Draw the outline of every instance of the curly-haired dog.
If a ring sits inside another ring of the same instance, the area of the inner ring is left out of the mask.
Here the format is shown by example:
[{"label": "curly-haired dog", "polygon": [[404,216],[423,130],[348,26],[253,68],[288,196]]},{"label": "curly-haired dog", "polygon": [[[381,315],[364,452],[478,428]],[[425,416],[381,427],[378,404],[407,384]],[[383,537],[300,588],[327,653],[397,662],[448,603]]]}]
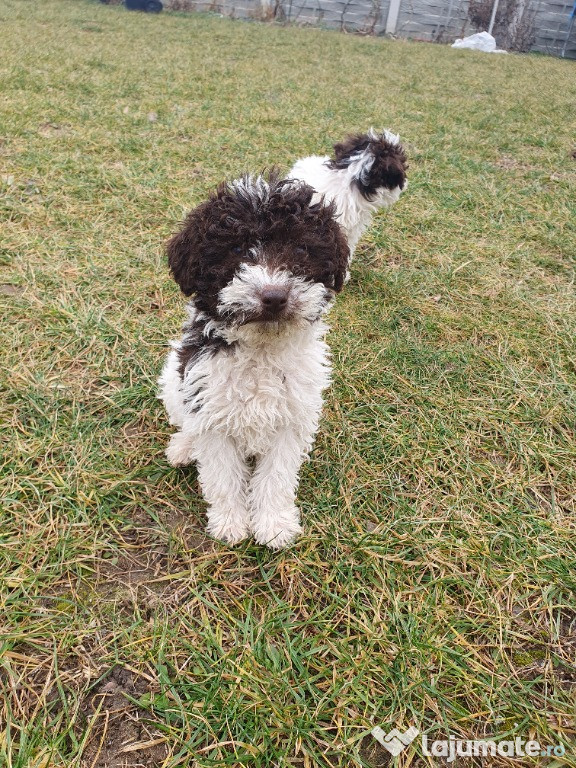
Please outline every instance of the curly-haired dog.
[{"label": "curly-haired dog", "polygon": [[337,214],[337,219],[347,237],[351,258],[361,236],[370,224],[373,213],[380,208],[389,206],[397,201],[406,184],[407,159],[399,138],[396,134],[386,130],[378,134],[371,130],[367,133],[350,135],[341,142],[334,145],[334,156],[312,156],[298,160],[289,173],[289,177],[299,179],[311,185],[317,193],[317,199],[322,197],[335,203]]},{"label": "curly-haired dog", "polygon": [[330,378],[329,352],[323,339],[327,329],[323,317],[344,281],[349,250],[330,204],[313,200],[314,191],[308,184],[292,180],[280,180],[274,172],[269,178],[248,176],[221,186],[213,196],[189,214],[181,231],[168,243],[169,265],[183,293],[192,297],[182,340],[173,344],[160,379],[160,393],[172,424],[178,427],[165,453],[175,467],[196,461],[202,490],[208,504],[208,533],[233,545],[252,533],[257,541],[275,549],[288,545],[301,531],[295,499],[300,466],[313,445],[322,405],[322,394]]}]

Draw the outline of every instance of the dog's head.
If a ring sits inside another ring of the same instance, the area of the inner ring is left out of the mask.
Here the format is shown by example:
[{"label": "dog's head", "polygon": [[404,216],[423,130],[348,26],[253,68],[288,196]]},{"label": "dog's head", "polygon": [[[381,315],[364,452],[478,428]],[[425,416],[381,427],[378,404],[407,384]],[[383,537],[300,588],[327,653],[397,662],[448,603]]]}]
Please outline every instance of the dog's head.
[{"label": "dog's head", "polygon": [[167,248],[170,267],[176,281],[185,295],[193,295],[196,307],[214,320],[237,326],[253,323],[304,321],[314,322],[325,311],[334,296],[343,286],[349,255],[348,245],[334,217],[334,207],[321,202],[310,204],[315,191],[305,183],[293,180],[281,180],[274,170],[268,177],[249,176],[221,185],[215,194],[189,214],[181,231],[169,241]]},{"label": "dog's head", "polygon": [[407,158],[398,136],[388,131],[377,133],[372,130],[368,133],[350,135],[342,142],[334,145],[334,157],[328,161],[329,166],[335,169],[349,169],[353,177],[355,185],[365,199],[383,204],[396,201],[406,184]]}]

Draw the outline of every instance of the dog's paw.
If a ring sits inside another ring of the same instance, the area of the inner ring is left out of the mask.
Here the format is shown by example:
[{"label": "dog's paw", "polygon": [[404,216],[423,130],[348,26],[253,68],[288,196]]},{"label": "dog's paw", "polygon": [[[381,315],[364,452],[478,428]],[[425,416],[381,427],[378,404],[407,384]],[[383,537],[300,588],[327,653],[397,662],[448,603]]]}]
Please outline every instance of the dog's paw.
[{"label": "dog's paw", "polygon": [[208,518],[207,531],[211,536],[224,542],[230,545],[234,545],[245,539],[250,535],[250,531],[248,521],[248,512],[243,509],[216,510],[213,506],[208,511]]},{"label": "dog's paw", "polygon": [[256,518],[252,520],[252,532],[257,543],[265,545],[271,549],[282,549],[292,544],[301,533],[302,529],[299,523],[299,509],[295,507],[278,513]]},{"label": "dog's paw", "polygon": [[179,432],[172,435],[168,446],[165,451],[168,462],[175,467],[181,467],[190,464],[192,461],[190,441],[189,437],[184,432]]}]

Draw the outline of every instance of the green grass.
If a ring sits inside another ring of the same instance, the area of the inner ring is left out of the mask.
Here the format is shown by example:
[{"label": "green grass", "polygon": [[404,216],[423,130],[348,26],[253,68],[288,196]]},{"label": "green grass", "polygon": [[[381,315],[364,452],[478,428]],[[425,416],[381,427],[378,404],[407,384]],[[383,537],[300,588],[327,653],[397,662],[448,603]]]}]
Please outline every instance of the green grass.
[{"label": "green grass", "polygon": [[[369,730],[415,725],[431,739],[510,734],[566,747],[566,756],[546,765],[576,765],[576,528],[576,316],[575,275],[576,163],[572,131],[576,93],[573,63],[539,56],[488,56],[444,47],[238,22],[202,15],[142,15],[84,0],[5,0],[1,8],[0,217],[2,432],[0,539],[0,765],[9,768],[136,766],[380,766],[388,763]],[[331,142],[370,125],[392,127],[405,138],[411,164],[409,188],[395,209],[378,217],[358,253],[351,280],[331,315],[334,377],[313,455],[303,469],[299,494],[306,532],[294,547],[278,555],[248,542],[232,550],[204,537],[204,509],[193,470],[172,470],[162,454],[171,430],[154,392],[167,340],[178,334],[184,304],[166,269],[162,248],[184,213],[224,178],[277,163],[286,170],[297,156],[329,150]],[[418,739],[395,763],[404,766],[440,765],[420,755]],[[540,758],[515,761],[500,756],[490,766],[535,765]]]}]

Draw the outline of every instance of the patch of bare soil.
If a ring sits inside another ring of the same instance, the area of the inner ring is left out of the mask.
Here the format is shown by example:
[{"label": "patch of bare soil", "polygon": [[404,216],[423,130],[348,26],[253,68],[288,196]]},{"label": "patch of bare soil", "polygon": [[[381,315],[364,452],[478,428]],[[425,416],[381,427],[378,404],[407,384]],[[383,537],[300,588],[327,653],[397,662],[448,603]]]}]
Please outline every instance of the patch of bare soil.
[{"label": "patch of bare soil", "polygon": [[83,768],[154,768],[161,765],[170,751],[165,738],[146,718],[146,712],[132,701],[151,691],[152,685],[151,681],[120,666],[116,666],[85,696],[81,706],[81,713],[85,716],[89,735],[83,751],[81,764]]},{"label": "patch of bare soil", "polygon": [[152,532],[143,528],[134,528],[122,531],[117,543],[119,547],[117,555],[112,560],[102,560],[97,563],[96,577],[93,587],[96,594],[107,603],[113,602],[122,610],[131,614],[137,609],[145,618],[149,618],[164,597],[170,583],[169,576],[175,567],[178,571],[180,566],[170,555],[168,544],[159,537],[154,536]]},{"label": "patch of bare soil", "polygon": [[37,727],[51,728],[51,724],[62,721],[61,713],[66,709],[67,716],[61,727],[74,730],[78,742],[83,744],[80,768],[155,768],[161,766],[169,751],[169,745],[164,735],[154,727],[146,710],[137,704],[141,696],[151,697],[160,691],[160,686],[151,673],[133,670],[117,665],[107,670],[97,659],[102,654],[101,639],[86,637],[69,656],[56,657],[51,648],[42,649],[24,644],[3,654],[4,667],[0,669],[0,723],[6,720],[6,710],[20,717],[19,727],[26,729],[31,722]]},{"label": "patch of bare soil", "polygon": [[386,750],[381,745],[372,735],[367,735],[362,740],[359,753],[363,761],[374,768],[384,768],[392,764],[392,755]]},{"label": "patch of bare soil", "polygon": [[502,156],[496,161],[495,166],[505,170],[517,170],[521,171],[534,170],[534,166],[528,164],[524,164],[520,162],[514,158],[509,156]]},{"label": "patch of bare soil", "polygon": [[179,610],[182,600],[189,592],[196,559],[205,557],[218,551],[219,545],[199,530],[197,519],[187,513],[171,510],[164,514],[159,526],[144,512],[133,515],[133,526],[116,531],[114,549],[109,550],[110,558],[97,560],[94,578],[91,582],[92,598],[95,607],[105,608],[113,603],[114,610],[130,616],[137,614],[147,620],[151,619],[156,611]]},{"label": "patch of bare soil", "polygon": [[41,124],[38,128],[38,132],[42,137],[47,138],[51,138],[66,135],[69,131],[68,127],[56,123],[50,122],[46,122]]},{"label": "patch of bare soil", "polygon": [[2,283],[0,286],[0,295],[20,295],[25,292],[23,287],[7,283]]}]

